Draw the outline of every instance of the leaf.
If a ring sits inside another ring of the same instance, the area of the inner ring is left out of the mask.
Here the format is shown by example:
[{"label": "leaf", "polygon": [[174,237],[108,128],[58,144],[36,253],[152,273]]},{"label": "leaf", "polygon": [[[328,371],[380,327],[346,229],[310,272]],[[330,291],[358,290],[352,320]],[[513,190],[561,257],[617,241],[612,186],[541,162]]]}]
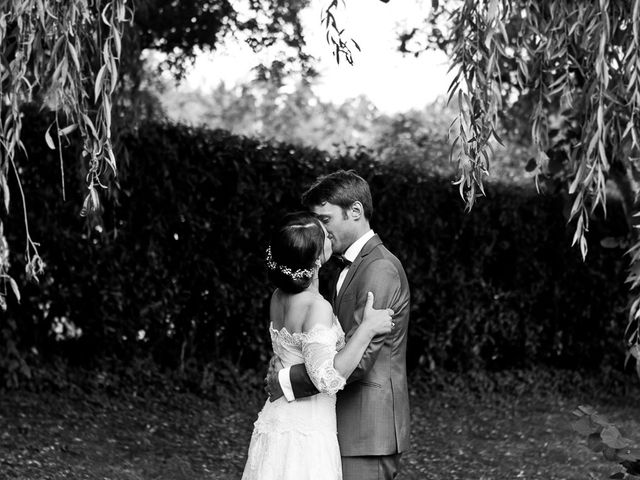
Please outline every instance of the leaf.
[{"label": "leaf", "polygon": [[618,452],[618,457],[622,460],[626,461],[635,462],[640,461],[640,448],[633,448],[629,449],[626,449],[620,452]]},{"label": "leaf", "polygon": [[577,432],[582,435],[587,436],[593,433],[598,431],[598,427],[593,424],[588,416],[585,416],[571,423],[572,428]]},{"label": "leaf", "polygon": [[591,434],[590,434],[587,439],[587,444],[590,449],[595,452],[599,452],[603,450],[604,448],[604,444],[599,434],[600,433],[595,432]]},{"label": "leaf", "polygon": [[504,147],[505,146],[503,141],[501,137],[498,134],[495,129],[492,129],[492,133],[494,137],[499,144]]},{"label": "leaf", "polygon": [[55,145],[53,141],[52,137],[50,133],[50,130],[53,125],[52,123],[48,128],[45,133],[45,140],[47,145],[51,150],[55,150]]},{"label": "leaf", "polygon": [[68,49],[70,53],[77,72],[80,72],[80,64],[77,52],[75,48],[72,43],[68,41],[67,43]]},{"label": "leaf", "polygon": [[489,4],[488,9],[487,17],[490,22],[492,21],[498,16],[499,12],[499,5],[497,0],[490,0]]},{"label": "leaf", "polygon": [[[10,193],[6,178],[1,172],[0,174],[0,188],[2,189],[5,209],[6,212],[9,212],[10,200]],[[0,227],[0,237],[2,234],[2,230]],[[1,228],[1,224],[0,222],[0,226]]]},{"label": "leaf", "polygon": [[121,54],[121,41],[119,29],[114,27],[112,30],[113,38],[117,57],[120,58]]},{"label": "leaf", "polygon": [[617,453],[617,449],[607,446],[606,446],[603,451],[603,456],[606,460],[613,461],[618,461]]},{"label": "leaf", "polygon": [[105,41],[103,45],[102,54],[103,52],[103,63],[108,64],[106,63],[110,63],[111,52],[109,48],[109,42]]},{"label": "leaf", "polygon": [[111,79],[110,92],[112,95],[117,85],[118,76],[118,72],[117,65],[115,59],[116,58],[111,57],[110,59],[111,67],[110,71],[111,75]]},{"label": "leaf", "polygon": [[89,207],[90,195],[87,195],[84,200],[82,208],[80,214],[80,216],[84,217],[88,215],[89,211]]},{"label": "leaf", "polygon": [[72,124],[59,130],[58,133],[59,136],[65,135],[65,136],[69,134],[77,129],[77,124],[73,123],[75,124]]},{"label": "leaf", "polygon": [[111,104],[109,96],[105,95],[103,98],[103,117],[105,121],[106,136],[108,140],[111,136]]},{"label": "leaf", "polygon": [[583,235],[580,239],[580,249],[583,261],[585,260],[588,252],[588,246],[587,241],[585,236]]},{"label": "leaf", "polygon": [[117,175],[116,164],[116,159],[114,154],[112,148],[107,148],[108,157],[109,157],[107,162],[108,164],[112,169],[114,176]]},{"label": "leaf", "polygon": [[597,425],[599,425],[602,427],[608,426],[609,422],[604,416],[594,412],[595,413],[591,415],[591,421]]},{"label": "leaf", "polygon": [[614,425],[609,425],[604,427],[600,435],[604,443],[611,448],[615,449],[619,449],[624,448],[628,446],[628,441],[622,437],[619,431]]},{"label": "leaf", "polygon": [[107,4],[102,11],[101,14],[102,19],[105,24],[111,27],[111,23],[109,21],[107,17],[107,10],[111,4],[109,3],[107,3]]},{"label": "leaf", "polygon": [[9,277],[9,282],[12,290],[18,302],[20,302],[21,298],[20,292],[18,286],[16,282],[13,278]]},{"label": "leaf", "polygon": [[106,69],[106,64],[100,68],[100,69],[96,78],[96,82],[94,88],[94,102],[97,102],[99,96],[102,89],[102,84]]},{"label": "leaf", "polygon": [[574,218],[574,217],[581,208],[583,208],[583,191],[580,191],[576,196],[573,203],[570,213],[570,218]]},{"label": "leaf", "polygon": [[94,137],[94,138],[99,139],[99,136],[97,132],[93,123],[89,117],[89,116],[84,113],[81,114],[81,115],[84,121],[86,127],[89,127],[90,130]]}]

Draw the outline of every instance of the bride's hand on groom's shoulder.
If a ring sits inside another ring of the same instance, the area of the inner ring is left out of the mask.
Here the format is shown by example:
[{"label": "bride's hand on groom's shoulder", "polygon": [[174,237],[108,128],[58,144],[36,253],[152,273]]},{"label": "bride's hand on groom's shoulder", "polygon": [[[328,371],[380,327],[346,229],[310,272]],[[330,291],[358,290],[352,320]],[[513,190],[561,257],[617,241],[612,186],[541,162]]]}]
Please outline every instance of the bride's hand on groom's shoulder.
[{"label": "bride's hand on groom's shoulder", "polygon": [[395,324],[393,321],[394,310],[390,308],[377,309],[373,308],[374,300],[374,295],[372,292],[368,292],[363,314],[363,319],[362,326],[368,329],[372,337],[379,335],[385,335],[391,332]]}]

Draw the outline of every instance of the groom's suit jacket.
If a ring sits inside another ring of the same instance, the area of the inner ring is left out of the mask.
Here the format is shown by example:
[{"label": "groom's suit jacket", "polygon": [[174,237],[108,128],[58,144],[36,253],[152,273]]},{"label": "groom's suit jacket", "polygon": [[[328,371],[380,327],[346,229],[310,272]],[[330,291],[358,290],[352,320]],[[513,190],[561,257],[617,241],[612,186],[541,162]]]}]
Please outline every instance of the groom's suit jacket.
[{"label": "groom's suit jacket", "polygon": [[[349,268],[339,293],[335,295],[336,278],[333,284],[333,294],[332,305],[346,335],[347,343],[362,320],[367,291],[374,292],[374,309],[391,308],[395,311],[394,319],[395,326],[389,335],[375,337],[367,349],[358,366],[349,378],[344,389],[337,394],[337,419],[338,437],[342,456],[366,456],[389,455],[405,451],[409,445],[409,404],[406,365],[407,332],[409,320],[410,300],[408,281],[400,261],[384,247],[376,234],[365,245],[358,256]],[[296,365],[290,369],[290,378],[295,398],[318,394],[303,365]]]}]

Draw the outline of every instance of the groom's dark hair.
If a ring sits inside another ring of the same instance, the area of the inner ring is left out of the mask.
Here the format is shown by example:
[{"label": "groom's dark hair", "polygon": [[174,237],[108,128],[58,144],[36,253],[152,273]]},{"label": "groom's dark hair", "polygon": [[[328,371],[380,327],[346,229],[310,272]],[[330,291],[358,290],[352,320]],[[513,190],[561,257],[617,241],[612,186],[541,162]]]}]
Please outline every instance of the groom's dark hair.
[{"label": "groom's dark hair", "polygon": [[340,206],[345,212],[354,202],[359,201],[362,205],[365,219],[371,220],[373,213],[373,207],[371,194],[369,186],[367,182],[353,170],[340,170],[330,174],[319,177],[316,181],[302,196],[302,203],[305,207],[310,209],[314,206],[321,205],[326,202]]}]

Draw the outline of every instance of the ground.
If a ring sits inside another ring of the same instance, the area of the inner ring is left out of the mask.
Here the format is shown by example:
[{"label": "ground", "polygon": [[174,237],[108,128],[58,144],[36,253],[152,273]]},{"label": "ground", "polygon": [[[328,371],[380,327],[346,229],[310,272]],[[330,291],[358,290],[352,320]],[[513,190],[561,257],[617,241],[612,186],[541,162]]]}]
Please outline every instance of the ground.
[{"label": "ground", "polygon": [[[57,392],[52,389],[38,392],[17,390],[4,392],[0,399],[0,478],[34,480],[45,479],[182,480],[180,479],[240,479],[254,420],[263,398],[259,391],[239,391],[218,399],[170,389],[130,390],[118,393],[95,389],[89,391],[76,387]],[[607,478],[620,468],[587,449],[585,440],[571,429],[572,411],[578,404],[590,404],[623,430],[624,435],[640,446],[640,424],[637,379],[630,377],[621,389],[619,381],[613,390],[603,381],[584,381],[584,386],[573,388],[583,378],[571,372],[548,372],[541,377],[538,372],[512,372],[498,374],[469,376],[445,375],[437,382],[413,377],[411,384],[412,422],[412,449],[403,456],[403,468],[399,479],[574,480]]]}]

